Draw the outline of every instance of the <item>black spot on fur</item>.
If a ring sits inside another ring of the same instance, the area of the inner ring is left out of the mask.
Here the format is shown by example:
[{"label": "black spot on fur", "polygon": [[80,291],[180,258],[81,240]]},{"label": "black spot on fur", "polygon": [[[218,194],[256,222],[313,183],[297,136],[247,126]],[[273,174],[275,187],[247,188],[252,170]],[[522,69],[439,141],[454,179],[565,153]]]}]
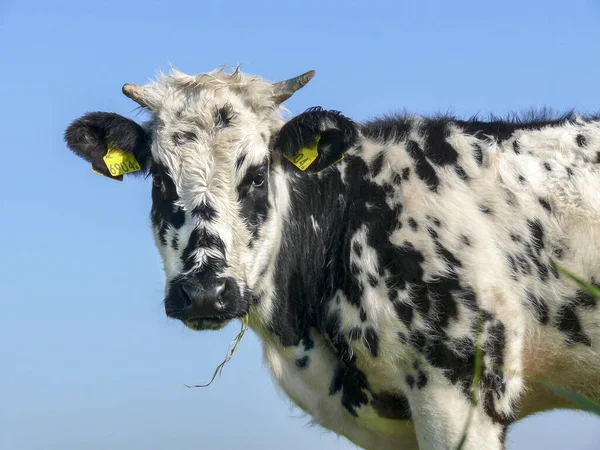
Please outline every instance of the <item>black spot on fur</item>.
[{"label": "black spot on fur", "polygon": [[362,254],[362,246],[360,243],[355,241],[352,247],[355,254],[358,258],[360,258]]},{"label": "black spot on fur", "polygon": [[[196,252],[201,248],[214,250],[223,255],[225,254],[225,246],[220,237],[211,233],[204,228],[195,228],[190,235],[187,245],[182,254],[181,259],[184,264],[183,268],[185,272],[192,271],[198,264],[195,259]],[[213,278],[219,274],[224,268],[224,260],[218,259],[212,254],[205,255],[205,262],[199,267],[203,277]]]},{"label": "black spot on fur", "polygon": [[552,171],[552,167],[551,166],[548,162],[544,162],[544,168],[548,171]]},{"label": "black spot on fur", "polygon": [[[475,347],[473,341],[469,340],[453,340],[445,339],[431,335],[425,335],[422,331],[415,330],[409,334],[409,343],[426,358],[429,363],[438,368],[444,369],[444,375],[454,384],[459,384],[468,387],[472,384],[473,374],[473,365],[475,361]],[[426,384],[426,376],[422,380]]]},{"label": "black spot on fur", "polygon": [[481,146],[477,144],[476,143],[473,147],[474,156],[478,166],[482,166],[483,164],[483,152]]},{"label": "black spot on fur", "polygon": [[578,146],[581,147],[583,147],[587,145],[587,140],[584,135],[580,134],[579,133],[576,137],[576,141]]},{"label": "black spot on fur", "polygon": [[518,155],[518,154],[522,153],[520,151],[520,146],[518,141],[516,140],[514,141],[513,142],[513,147],[514,153]]},{"label": "black spot on fur", "polygon": [[185,214],[183,209],[179,206],[173,205],[172,207],[173,211],[171,215],[169,217],[169,221],[170,225],[176,229],[177,229],[181,228],[185,223]]},{"label": "black spot on fur", "polygon": [[557,314],[557,320],[556,324],[558,329],[566,335],[566,340],[569,345],[582,344],[586,346],[591,346],[591,339],[586,335],[581,326],[577,312],[576,307],[573,303],[567,303],[560,308]]},{"label": "black spot on fur", "polygon": [[372,357],[378,357],[379,347],[379,338],[374,328],[370,327],[366,327],[364,334],[364,341],[365,345],[368,349]]},{"label": "black spot on fur", "polygon": [[336,371],[329,390],[329,395],[332,396],[341,391],[342,395],[341,400],[342,404],[354,418],[358,416],[356,409],[364,405],[368,404],[368,398],[367,394],[368,388],[367,380],[363,372],[352,366],[347,366],[343,367],[339,367]]},{"label": "black spot on fur", "polygon": [[435,164],[439,166],[451,165],[456,163],[458,159],[458,153],[446,139],[447,133],[448,133],[446,121],[430,121],[426,131],[427,137],[424,151],[427,158]]},{"label": "black spot on fur", "polygon": [[175,146],[179,146],[192,141],[196,141],[197,137],[195,133],[187,131],[183,131],[185,132],[177,132],[173,133],[171,137],[172,141]]},{"label": "black spot on fur", "polygon": [[341,326],[340,317],[338,312],[333,312],[328,315],[325,324],[325,332],[342,362],[350,364],[354,358],[351,350],[344,336],[341,331]]},{"label": "black spot on fur", "polygon": [[436,227],[441,227],[441,222],[437,217],[433,217],[432,219],[431,217],[431,220],[434,224]]},{"label": "black spot on fur", "polygon": [[585,310],[590,310],[598,307],[596,300],[589,294],[580,290],[571,298],[566,300],[557,313],[556,322],[557,328],[565,334],[568,345],[581,344],[591,347],[591,341],[581,326],[579,319],[580,314],[586,314]]},{"label": "black spot on fur", "polygon": [[524,275],[531,275],[532,273],[531,265],[529,263],[525,255],[521,254],[516,254],[515,257],[521,272]]},{"label": "black spot on fur", "polygon": [[486,205],[479,205],[479,210],[485,214],[492,214],[492,211],[490,207]]},{"label": "black spot on fur", "polygon": [[461,241],[467,246],[471,246],[471,244],[470,240],[467,236],[463,235],[461,235]]},{"label": "black spot on fur", "polygon": [[314,342],[310,337],[306,336],[301,340],[301,343],[305,351],[309,351],[313,349],[314,347]]},{"label": "black spot on fur", "polygon": [[378,394],[373,394],[373,398],[371,403],[376,413],[381,417],[394,420],[406,421],[411,420],[411,410],[407,399],[404,395],[397,393],[382,392]]},{"label": "black spot on fur", "polygon": [[424,372],[420,370],[419,369],[417,383],[417,388],[420,389],[424,388],[427,384],[428,382],[428,378]]},{"label": "black spot on fur", "polygon": [[192,215],[202,220],[209,222],[213,222],[217,219],[218,215],[217,211],[209,202],[204,202],[194,207],[192,211]]},{"label": "black spot on fur", "polygon": [[408,221],[409,226],[410,226],[413,231],[417,231],[418,229],[418,225],[416,221],[412,218],[409,218]]},{"label": "black spot on fur", "polygon": [[393,196],[394,192],[395,192],[393,184],[385,183],[383,185],[384,192],[385,190],[386,195],[391,196]]},{"label": "black spot on fur", "polygon": [[413,317],[413,308],[405,303],[399,301],[395,301],[393,305],[395,309],[397,317],[401,320],[406,327],[409,327],[412,321]]},{"label": "black spot on fur", "polygon": [[532,244],[538,253],[544,248],[544,232],[542,224],[539,220],[528,220],[527,222],[531,235],[532,240]]},{"label": "black spot on fur", "polygon": [[500,413],[496,411],[494,403],[494,399],[495,393],[491,390],[486,390],[483,396],[483,404],[484,410],[486,414],[493,422],[502,425],[505,429],[514,419],[514,417],[505,415],[504,413]]},{"label": "black spot on fur", "polygon": [[365,308],[360,307],[359,312],[359,316],[361,321],[364,322],[367,320],[367,315],[365,310],[363,309]]},{"label": "black spot on fur", "polygon": [[380,152],[373,161],[371,167],[371,171],[373,179],[374,178],[381,172],[383,166],[384,158],[385,156],[383,152]]},{"label": "black spot on fur", "polygon": [[551,207],[549,203],[546,199],[540,198],[538,200],[540,204],[543,208],[549,212],[553,211],[552,210]]},{"label": "black spot on fur", "polygon": [[234,116],[233,106],[227,102],[225,105],[217,109],[215,115],[215,125],[218,127],[225,127],[229,126]]},{"label": "black spot on fur", "polygon": [[462,267],[462,263],[455,257],[453,253],[443,246],[440,242],[436,242],[435,244],[437,253],[447,261],[451,266],[458,267]]},{"label": "black spot on fur", "polygon": [[409,374],[405,377],[407,384],[408,384],[410,389],[413,389],[415,381],[414,376],[410,374]]},{"label": "black spot on fur", "polygon": [[407,167],[402,170],[402,179],[405,180],[409,180],[410,178],[410,168]]},{"label": "black spot on fur", "polygon": [[553,253],[555,258],[561,260],[564,256],[565,249],[561,247],[557,247],[553,248]]},{"label": "black spot on fur", "polygon": [[440,182],[435,170],[428,161],[419,145],[414,141],[407,141],[406,148],[408,153],[414,161],[416,174],[420,179],[426,183],[430,190],[437,191]]},{"label": "black spot on fur", "polygon": [[236,166],[235,164],[236,170],[239,170],[242,166],[246,159],[247,155],[248,154],[244,153],[236,160]]},{"label": "black spot on fur", "polygon": [[439,236],[437,232],[432,228],[428,227],[427,230],[428,233],[434,240],[439,238]]},{"label": "black spot on fur", "polygon": [[525,303],[529,308],[535,314],[538,321],[542,324],[547,325],[550,319],[550,315],[548,303],[540,297],[534,295],[529,291],[525,291]]},{"label": "black spot on fur", "polygon": [[369,274],[368,277],[368,281],[371,287],[376,287],[378,284],[378,280],[373,274]]},{"label": "black spot on fur", "polygon": [[308,365],[309,359],[308,355],[306,355],[301,358],[297,359],[295,362],[296,367],[303,369],[307,367]]},{"label": "black spot on fur", "polygon": [[465,171],[463,167],[457,164],[455,167],[455,171],[457,175],[461,180],[465,181],[469,178]]}]

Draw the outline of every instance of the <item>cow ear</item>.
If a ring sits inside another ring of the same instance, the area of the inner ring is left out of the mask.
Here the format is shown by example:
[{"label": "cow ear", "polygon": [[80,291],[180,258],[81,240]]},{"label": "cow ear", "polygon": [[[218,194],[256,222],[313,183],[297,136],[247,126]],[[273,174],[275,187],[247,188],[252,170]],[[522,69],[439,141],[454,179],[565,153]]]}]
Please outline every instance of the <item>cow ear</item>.
[{"label": "cow ear", "polygon": [[280,153],[295,166],[300,170],[316,173],[328,167],[342,159],[345,152],[355,144],[358,134],[358,127],[353,121],[347,118],[337,111],[324,110],[319,107],[314,107],[293,118],[284,125],[278,134],[273,145],[274,151]]},{"label": "cow ear", "polygon": [[142,174],[147,172],[150,162],[150,137],[147,131],[134,121],[114,113],[100,112],[91,112],[72,122],[66,130],[64,137],[68,147],[77,155],[90,163],[94,172],[115,179],[122,180],[123,174]]}]

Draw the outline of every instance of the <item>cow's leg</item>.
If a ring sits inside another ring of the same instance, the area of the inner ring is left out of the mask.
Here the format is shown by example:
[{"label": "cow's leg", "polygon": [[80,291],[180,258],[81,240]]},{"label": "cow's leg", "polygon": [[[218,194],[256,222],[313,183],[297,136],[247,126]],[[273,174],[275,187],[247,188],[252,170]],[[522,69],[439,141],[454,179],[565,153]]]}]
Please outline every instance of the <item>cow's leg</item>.
[{"label": "cow's leg", "polygon": [[413,389],[409,395],[409,402],[419,445],[421,450],[454,450],[461,441],[470,412],[472,415],[470,425],[467,430],[467,438],[463,446],[463,450],[503,450],[507,427],[508,423],[499,421],[494,417],[490,417],[480,401],[477,406],[473,406],[465,394],[461,389],[442,378],[433,376],[423,389]]}]

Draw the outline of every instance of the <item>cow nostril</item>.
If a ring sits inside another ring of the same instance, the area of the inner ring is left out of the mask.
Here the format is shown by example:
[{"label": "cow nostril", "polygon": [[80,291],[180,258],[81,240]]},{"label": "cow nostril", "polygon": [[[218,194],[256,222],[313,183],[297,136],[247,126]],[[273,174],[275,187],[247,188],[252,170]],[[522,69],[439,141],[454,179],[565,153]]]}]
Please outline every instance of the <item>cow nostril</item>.
[{"label": "cow nostril", "polygon": [[182,292],[182,296],[184,300],[183,309],[185,310],[189,309],[192,305],[192,300],[190,295],[186,289],[185,286],[181,286],[180,288]]},{"label": "cow nostril", "polygon": [[215,299],[220,299],[223,295],[225,292],[226,283],[224,282],[215,287],[213,292]]}]

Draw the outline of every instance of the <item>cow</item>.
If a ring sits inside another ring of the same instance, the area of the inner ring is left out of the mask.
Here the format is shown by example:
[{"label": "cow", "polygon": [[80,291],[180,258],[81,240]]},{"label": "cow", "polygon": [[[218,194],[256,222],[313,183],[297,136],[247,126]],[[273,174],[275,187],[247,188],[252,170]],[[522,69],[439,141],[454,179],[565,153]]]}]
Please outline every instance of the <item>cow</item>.
[{"label": "cow", "polygon": [[64,135],[69,148],[110,179],[140,175],[152,178],[151,224],[166,276],[164,307],[167,315],[194,330],[220,329],[233,320],[245,320],[263,343],[264,358],[275,383],[316,423],[366,449],[479,449],[503,450],[508,426],[535,412],[575,407],[554,393],[540,379],[600,400],[600,310],[594,298],[556,268],[564,267],[592,284],[600,281],[600,117],[569,114],[558,117],[545,115],[465,120],[448,116],[389,115],[360,124],[339,112],[315,107],[285,121],[283,103],[311,79],[314,71],[276,83],[235,70],[218,70],[194,76],[173,69],[145,86],[125,84],[122,92],[150,114],[150,121],[140,124],[115,113],[91,112],[71,122]]}]

